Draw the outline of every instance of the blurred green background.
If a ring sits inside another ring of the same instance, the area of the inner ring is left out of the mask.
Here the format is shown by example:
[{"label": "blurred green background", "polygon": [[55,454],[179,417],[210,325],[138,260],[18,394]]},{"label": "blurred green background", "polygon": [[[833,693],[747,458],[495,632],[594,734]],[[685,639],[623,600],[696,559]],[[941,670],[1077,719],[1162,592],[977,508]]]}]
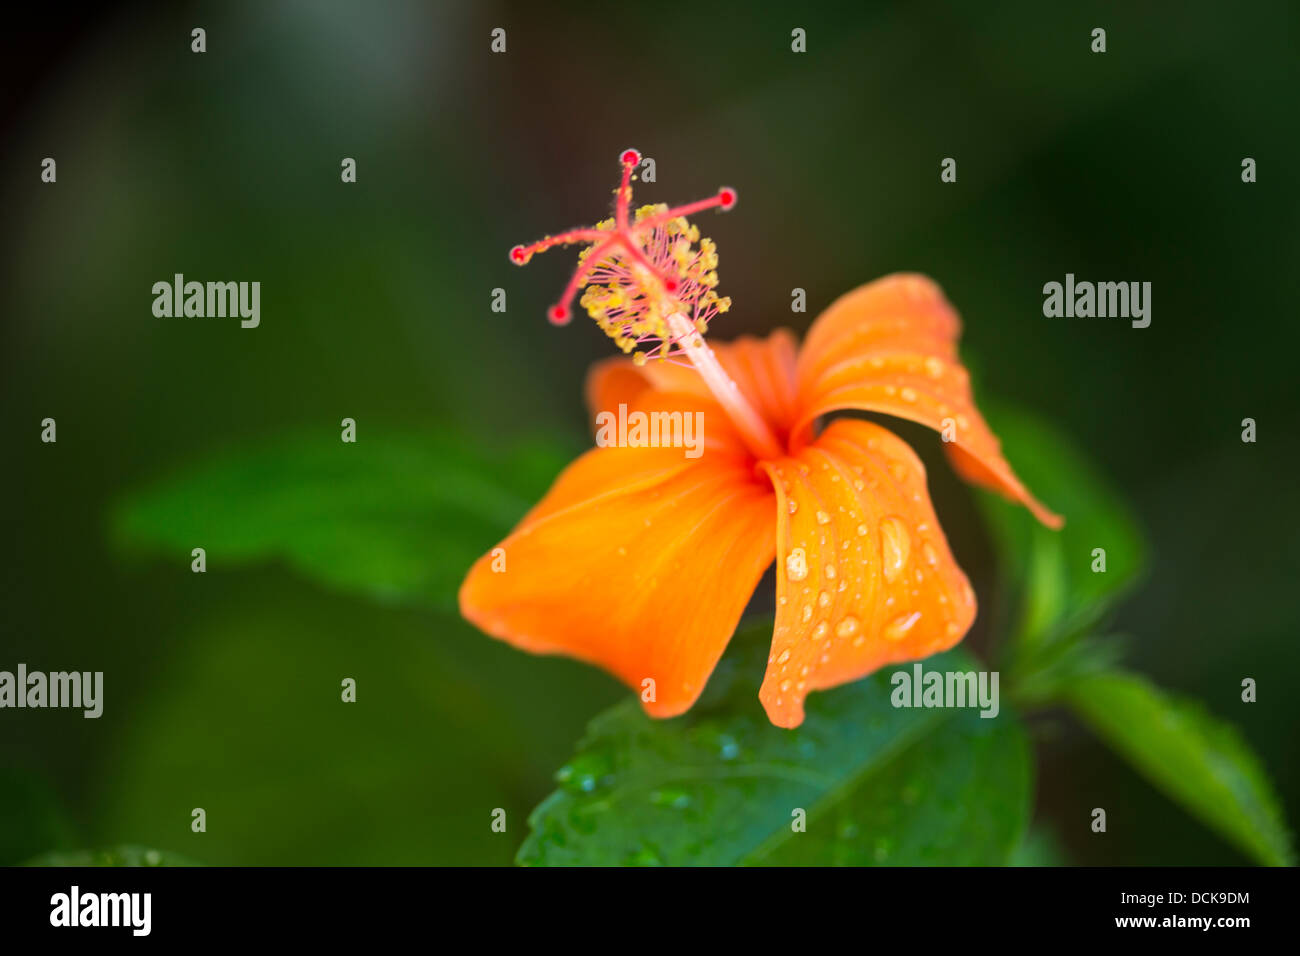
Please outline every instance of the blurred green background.
[{"label": "blurred green background", "polygon": [[[940,282],[967,322],[963,347],[985,396],[1031,407],[1068,433],[1128,497],[1150,535],[1150,573],[1112,622],[1132,639],[1131,664],[1239,726],[1272,773],[1291,820],[1299,818],[1297,665],[1296,389],[1300,16],[1296,4],[1007,4],[679,5],[277,2],[107,6],[88,19],[35,22],[6,32],[2,371],[6,565],[0,668],[104,670],[105,716],[58,710],[0,712],[0,864],[52,849],[139,843],[214,864],[507,863],[588,718],[625,694],[610,678],[573,662],[529,657],[479,635],[449,610],[450,590],[418,603],[332,589],[281,561],[230,566],[209,551],[207,575],[190,574],[188,544],[167,558],[118,548],[111,519],[120,502],[177,468],[293,434],[336,445],[340,418],[357,419],[360,453],[371,436],[435,430],[473,448],[545,441],[569,453],[585,446],[581,375],[609,344],[588,322],[555,331],[543,318],[573,263],[562,251],[518,271],[506,261],[511,245],[604,216],[620,149],[635,145],[658,164],[641,200],[689,201],[727,183],[741,192],[737,210],[699,223],[720,244],[722,288],[737,303],[714,336],[806,326],[819,309],[857,284],[897,269],[925,271]],[[1239,863],[1244,858],[1171,805],[1068,718],[1039,719],[1038,818],[1078,864]],[[243,331],[235,320],[154,318],[151,285],[180,272],[193,279],[262,282],[262,326]],[[1042,285],[1070,271],[1081,279],[1151,281],[1153,323],[1042,317]],[[935,502],[957,556],[986,600],[998,576],[971,493],[941,463],[925,439]],[[1087,830],[1090,808],[1121,805],[1105,841]],[[358,704],[338,703],[343,676],[358,679]],[[1240,704],[1241,678],[1259,680],[1259,703]],[[790,314],[791,288],[807,289],[809,314]],[[940,159],[957,158],[958,183],[939,182]],[[44,417],[58,419],[58,444],[38,441]],[[39,182],[43,157],[57,158],[58,184]],[[190,808],[207,809],[208,833],[190,832]],[[340,183],[341,158],[357,159],[358,183]],[[1089,52],[1094,26],[1107,29],[1108,53]],[[1258,443],[1240,442],[1242,418],[1258,420]],[[791,28],[807,30],[808,53],[790,52]],[[1244,156],[1258,160],[1259,182],[1240,182]],[[492,28],[507,29],[507,53],[489,52]],[[189,52],[194,26],[207,29],[207,53]],[[981,616],[970,647],[987,647],[989,615]],[[489,830],[494,807],[507,810],[508,833]],[[508,312],[490,311],[493,288],[507,289]],[[437,550],[441,527],[409,529]],[[1035,449],[1007,447],[1012,464]]]}]

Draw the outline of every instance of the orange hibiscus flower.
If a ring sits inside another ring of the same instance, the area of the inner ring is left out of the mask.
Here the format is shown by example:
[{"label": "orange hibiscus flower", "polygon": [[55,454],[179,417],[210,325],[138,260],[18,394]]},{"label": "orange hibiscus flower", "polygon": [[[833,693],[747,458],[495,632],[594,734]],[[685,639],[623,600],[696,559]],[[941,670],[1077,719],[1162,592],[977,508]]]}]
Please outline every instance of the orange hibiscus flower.
[{"label": "orange hibiscus flower", "polygon": [[594,415],[624,408],[667,422],[702,412],[707,434],[693,458],[680,447],[597,447],[573,462],[507,539],[473,565],[460,591],[461,613],[485,632],[530,652],[566,654],[602,667],[639,691],[647,713],[664,718],[687,711],[702,691],[766,568],[777,561],[777,607],[770,655],[759,697],[772,723],[786,728],[801,724],[806,694],[861,678],[885,665],[919,659],[952,647],[967,633],[977,611],[973,590],[951,554],[928,497],[923,464],[901,439],[872,422],[842,417],[819,429],[823,417],[842,410],[881,411],[940,430],[952,463],[963,477],[1023,503],[1051,528],[1062,524],[1017,479],[973,402],[967,373],[956,357],[959,319],[935,283],[919,275],[893,275],[862,286],[835,301],[812,325],[801,350],[787,330],[711,348],[703,338],[711,320],[731,305],[717,294],[717,250],[685,217],[706,209],[733,207],[734,189],[673,210],[653,205],[631,212],[631,177],[640,155],[625,151],[613,219],[511,250],[514,263],[559,244],[588,244],[551,321],[565,324],[573,296],[630,357],[599,362],[588,377],[587,396]]}]

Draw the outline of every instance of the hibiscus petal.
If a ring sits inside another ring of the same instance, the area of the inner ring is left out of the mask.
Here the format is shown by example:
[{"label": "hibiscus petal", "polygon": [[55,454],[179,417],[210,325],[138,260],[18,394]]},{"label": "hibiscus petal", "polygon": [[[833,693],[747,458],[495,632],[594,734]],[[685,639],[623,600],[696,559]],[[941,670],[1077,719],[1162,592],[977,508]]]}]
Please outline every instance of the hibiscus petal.
[{"label": "hibiscus petal", "polygon": [[[461,613],[485,632],[531,652],[564,654],[601,666],[641,693],[644,707],[653,717],[680,715],[695,701],[725,648],[756,585],[774,556],[772,489],[745,456],[711,452],[696,460],[686,459],[681,448],[610,448],[591,450],[568,467],[545,498],[501,545],[506,570],[493,572],[495,549],[475,563],[460,590]],[[654,680],[654,701],[645,700],[646,679]]]},{"label": "hibiscus petal", "polygon": [[[795,417],[795,388],[796,346],[794,335],[781,328],[765,339],[743,336],[729,343],[710,343],[720,363],[748,400],[780,438],[787,433]],[[711,403],[716,401],[699,374],[683,357],[663,362],[652,360],[638,367],[629,359],[620,357],[600,362],[593,366],[587,381],[588,405],[594,415],[603,410],[616,410],[621,402],[634,407],[638,401],[646,401],[648,393],[689,395]]]},{"label": "hibiscus petal", "polygon": [[967,579],[952,557],[926,491],[924,466],[904,441],[874,423],[844,419],[833,422],[820,437],[790,458],[764,465],[776,489],[778,602],[772,647],[759,698],[774,725],[796,727],[802,720],[805,694],[858,679],[885,665],[922,658],[951,647],[965,635],[975,617],[975,598]]},{"label": "hibiscus petal", "polygon": [[954,436],[945,446],[957,471],[967,480],[988,487],[1024,504],[1046,526],[1059,528],[1063,520],[1040,504],[1019,480],[1001,454],[1000,444],[975,407],[967,372],[957,359],[956,346],[961,322],[937,285],[921,275],[897,274],[866,284],[836,300],[813,324],[798,360],[798,415],[793,427],[806,438],[815,419],[835,410],[854,409],[881,412],[912,420]]}]

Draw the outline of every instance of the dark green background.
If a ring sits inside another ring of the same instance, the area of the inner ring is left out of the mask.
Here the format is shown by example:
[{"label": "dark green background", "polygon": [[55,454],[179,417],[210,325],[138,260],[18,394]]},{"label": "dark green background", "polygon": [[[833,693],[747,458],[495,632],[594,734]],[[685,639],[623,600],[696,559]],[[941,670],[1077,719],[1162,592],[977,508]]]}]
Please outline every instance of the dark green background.
[{"label": "dark green background", "polygon": [[[622,147],[655,157],[659,181],[638,192],[644,201],[687,201],[732,184],[742,197],[733,213],[699,220],[721,249],[722,290],[736,301],[714,336],[805,326],[835,295],[894,269],[922,270],[939,280],[966,320],[964,346],[985,395],[1032,407],[1073,436],[1132,501],[1151,538],[1149,577],[1116,615],[1138,668],[1240,726],[1274,776],[1292,822],[1300,816],[1295,756],[1297,644],[1296,369],[1300,188],[1300,11],[1295,4],[853,4],[849,5],[270,3],[136,5],[11,31],[2,190],[5,240],[0,381],[6,559],[0,668],[105,670],[106,712],[97,722],[68,711],[0,711],[5,863],[52,848],[140,843],[212,863],[506,863],[588,717],[624,694],[609,678],[575,663],[529,657],[483,637],[450,615],[333,594],[276,565],[190,574],[187,550],[169,561],[122,558],[106,534],[112,503],[175,467],[292,430],[334,431],[347,415],[366,433],[443,425],[487,444],[547,435],[582,448],[581,374],[610,344],[587,322],[552,330],[543,316],[571,268],[572,253],[551,253],[521,272],[506,262],[509,246],[604,215]],[[1040,720],[1039,815],[1077,863],[1243,862],[1067,720]],[[262,281],[262,327],[243,331],[235,320],[154,318],[150,286],[179,272],[196,279]],[[1042,317],[1042,286],[1069,271],[1082,279],[1151,281],[1153,324]],[[998,576],[969,492],[930,454],[933,496],[957,554],[985,598]],[[337,703],[342,675],[359,679],[358,705]],[[1088,831],[1093,806],[1110,807],[1108,835]],[[1239,682],[1259,679],[1260,703],[1241,705]],[[359,182],[339,183],[341,157],[357,158]],[[794,286],[808,290],[809,315],[789,313]],[[58,184],[38,181],[42,157],[58,159]],[[489,30],[507,28],[508,53],[489,53]],[[191,27],[207,28],[208,53],[189,52]],[[510,832],[489,832],[491,808],[508,810]],[[43,417],[58,419],[58,444],[38,441]],[[1089,52],[1092,27],[1107,28],[1108,53]],[[939,161],[957,158],[958,183],[940,183]],[[189,832],[193,806],[207,808],[208,833]],[[790,53],[792,27],[808,30],[808,53]],[[1258,160],[1259,182],[1241,183],[1242,157]],[[1258,443],[1240,442],[1242,418],[1258,420]],[[488,309],[496,286],[510,296],[506,315]],[[987,647],[984,615],[971,646]]]}]

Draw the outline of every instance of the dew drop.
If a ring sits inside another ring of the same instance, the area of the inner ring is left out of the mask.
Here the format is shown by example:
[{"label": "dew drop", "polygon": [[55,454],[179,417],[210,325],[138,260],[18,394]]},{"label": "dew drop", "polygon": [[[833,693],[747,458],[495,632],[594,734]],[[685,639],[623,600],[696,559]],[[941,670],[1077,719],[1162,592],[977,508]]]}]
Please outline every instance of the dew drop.
[{"label": "dew drop", "polygon": [[943,371],[943,364],[937,357],[931,356],[925,360],[924,365],[927,374],[932,378],[939,378]]},{"label": "dew drop", "polygon": [[859,524],[856,529],[858,536],[865,536],[868,532],[868,527],[864,524]]},{"label": "dew drop", "polygon": [[783,664],[789,659],[790,655],[790,651],[786,648],[776,659],[777,664]]},{"label": "dew drop", "polygon": [[909,387],[904,387],[899,394],[904,401],[911,402],[915,402],[917,399],[917,392],[913,389]]},{"label": "dew drop", "polygon": [[789,514],[795,514],[798,509],[798,502],[792,498],[787,500],[787,510]]},{"label": "dew drop", "polygon": [[786,558],[786,569],[788,578],[793,581],[801,581],[806,578],[808,571],[805,552],[803,548],[794,548]]},{"label": "dew drop", "polygon": [[904,523],[897,517],[889,516],[880,522],[880,534],[884,574],[887,581],[892,583],[901,575],[909,559],[911,547],[911,538]]},{"label": "dew drop", "polygon": [[819,524],[824,525],[828,524],[831,520],[829,514],[820,510],[816,512],[816,519]]},{"label": "dew drop", "polygon": [[818,605],[823,608],[829,607],[831,601],[830,595],[825,591],[821,591],[818,596]]},{"label": "dew drop", "polygon": [[814,640],[819,640],[824,637],[828,629],[827,623],[823,621],[818,624],[813,633]]},{"label": "dew drop", "polygon": [[937,566],[939,562],[939,557],[937,552],[931,543],[925,542],[922,547],[922,556],[926,563],[932,566]]},{"label": "dew drop", "polygon": [[836,627],[836,635],[841,638],[847,638],[853,636],[859,630],[859,621],[854,617],[850,615],[842,619]]},{"label": "dew drop", "polygon": [[834,565],[830,564],[826,564],[824,568],[824,576],[829,580],[833,580],[836,576],[836,570]]},{"label": "dew drop", "polygon": [[898,641],[903,639],[922,616],[920,611],[915,611],[910,614],[897,617],[890,621],[883,630],[885,638],[892,641]]},{"label": "dew drop", "polygon": [[805,624],[809,622],[814,614],[811,605],[805,605],[802,609],[802,620]]}]

